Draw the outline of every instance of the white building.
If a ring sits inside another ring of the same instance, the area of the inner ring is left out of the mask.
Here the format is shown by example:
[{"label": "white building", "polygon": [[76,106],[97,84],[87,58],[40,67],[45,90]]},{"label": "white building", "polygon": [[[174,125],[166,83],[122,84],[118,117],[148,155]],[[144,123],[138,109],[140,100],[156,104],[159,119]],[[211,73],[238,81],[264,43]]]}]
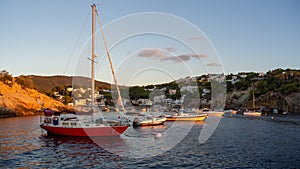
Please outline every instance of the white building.
[{"label": "white building", "polygon": [[179,90],[181,91],[185,91],[194,92],[198,90],[198,86],[184,86]]},{"label": "white building", "polygon": [[86,99],[77,99],[79,100],[75,100],[75,106],[84,106],[88,103],[86,102],[87,100]]},{"label": "white building", "polygon": [[68,87],[66,90],[69,92],[72,92],[73,90],[73,88],[72,87]]}]

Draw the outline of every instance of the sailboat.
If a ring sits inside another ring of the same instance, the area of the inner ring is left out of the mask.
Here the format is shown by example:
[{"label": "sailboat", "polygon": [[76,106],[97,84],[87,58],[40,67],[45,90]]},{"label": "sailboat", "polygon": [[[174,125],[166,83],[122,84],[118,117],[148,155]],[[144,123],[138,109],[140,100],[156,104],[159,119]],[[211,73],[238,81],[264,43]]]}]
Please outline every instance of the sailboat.
[{"label": "sailboat", "polygon": [[[96,56],[94,51],[95,47],[95,26],[96,16],[97,12],[95,4],[91,5],[92,9],[92,60],[91,58],[92,64],[92,75],[91,79],[92,93],[92,98],[91,111],[84,114],[86,115],[77,115],[76,113],[72,113],[62,114],[58,112],[55,112],[51,110],[45,110],[44,113],[45,117],[41,122],[40,127],[47,131],[49,135],[50,134],[69,136],[116,136],[121,135],[128,127],[127,121],[118,116],[118,118],[112,119],[106,119],[101,116],[101,112],[97,110],[94,106],[94,91],[95,89],[94,60]],[[119,97],[119,102],[120,100],[125,114],[124,104],[123,106],[122,100],[118,86],[117,82],[116,85]],[[116,76],[115,76],[110,57],[109,52],[107,53],[114,78],[116,83]],[[99,22],[101,29],[103,38],[107,51],[108,49],[102,28],[102,26]]]},{"label": "sailboat", "polygon": [[252,101],[252,105],[253,109],[251,110],[250,110],[243,112],[243,115],[250,116],[261,116],[261,112],[258,112],[255,107],[255,100],[254,89],[252,93],[252,99],[253,97]]}]

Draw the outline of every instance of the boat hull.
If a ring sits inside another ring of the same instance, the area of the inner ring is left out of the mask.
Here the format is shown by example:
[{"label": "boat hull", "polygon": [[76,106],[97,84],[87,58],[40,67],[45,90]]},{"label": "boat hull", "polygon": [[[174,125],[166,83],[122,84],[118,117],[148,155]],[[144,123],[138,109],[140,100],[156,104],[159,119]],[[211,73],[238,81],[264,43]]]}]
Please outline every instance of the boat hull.
[{"label": "boat hull", "polygon": [[167,121],[201,121],[205,120],[207,116],[192,116],[194,117],[186,116],[170,116],[172,117],[167,117]]},{"label": "boat hull", "polygon": [[244,112],[243,115],[250,116],[261,116],[261,112]]},{"label": "boat hull", "polygon": [[151,126],[162,125],[165,123],[163,122],[157,122],[155,123],[141,123],[140,126]]},{"label": "boat hull", "polygon": [[152,120],[144,121],[140,123],[140,126],[152,126],[159,125],[163,125],[164,123],[167,119],[165,118],[161,118],[163,119]]},{"label": "boat hull", "polygon": [[48,132],[50,134],[60,135],[71,136],[93,137],[96,136],[117,136],[122,134],[128,127],[129,126],[111,126],[99,127],[81,128],[74,128],[60,127],[44,125],[42,123],[41,128],[42,128]]}]

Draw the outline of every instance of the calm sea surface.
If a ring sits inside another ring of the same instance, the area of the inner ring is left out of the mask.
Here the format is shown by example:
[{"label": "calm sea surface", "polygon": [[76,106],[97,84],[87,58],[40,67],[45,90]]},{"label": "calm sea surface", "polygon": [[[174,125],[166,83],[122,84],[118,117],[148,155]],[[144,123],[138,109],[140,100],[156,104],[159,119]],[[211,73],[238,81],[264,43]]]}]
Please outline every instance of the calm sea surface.
[{"label": "calm sea surface", "polygon": [[[196,123],[190,130],[182,130],[189,127],[188,123],[179,123],[174,126],[174,123],[166,122],[165,126],[149,127],[134,129],[130,127],[121,137],[87,138],[52,136],[48,136],[39,127],[40,116],[0,119],[0,168],[16,168],[20,167],[39,168],[154,168],[300,168],[300,116],[278,116],[246,117],[237,115],[232,117],[228,115],[222,118],[217,128],[211,137],[203,144],[199,144],[199,135],[204,123]],[[164,138],[171,129],[176,132],[188,134],[178,143],[168,148],[168,143],[174,139]],[[158,133],[162,133],[162,137],[157,138],[153,137]]]}]

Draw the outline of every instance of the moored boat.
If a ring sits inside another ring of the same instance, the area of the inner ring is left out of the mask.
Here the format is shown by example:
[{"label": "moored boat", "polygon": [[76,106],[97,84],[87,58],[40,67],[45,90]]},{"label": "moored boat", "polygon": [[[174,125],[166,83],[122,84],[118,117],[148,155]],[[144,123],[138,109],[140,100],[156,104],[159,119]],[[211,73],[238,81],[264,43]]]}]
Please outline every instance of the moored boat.
[{"label": "moored boat", "polygon": [[209,109],[205,108],[207,109],[203,109],[201,113],[200,111],[200,114],[204,114],[202,113],[209,115],[209,116],[213,116],[222,117],[223,116],[225,112],[223,111],[213,111]]},{"label": "moored boat", "polygon": [[181,113],[177,114],[179,113],[176,113],[172,115],[168,115],[164,116],[167,118],[167,121],[202,121],[206,119],[208,115],[206,114],[195,114]]},{"label": "moored boat", "polygon": [[[71,113],[63,114],[49,110],[45,110],[44,113],[45,117],[41,122],[40,127],[47,131],[49,134],[53,134],[69,136],[114,136],[122,134],[128,127],[127,119],[123,118],[121,113],[117,112],[117,115],[111,115],[107,117],[109,118],[104,117],[101,111],[95,107],[94,108],[95,99],[93,94],[95,93],[95,81],[94,66],[96,54],[95,53],[95,24],[97,12],[96,6],[94,3],[92,6],[92,55],[91,59],[92,64],[91,85],[91,105],[88,112],[79,113],[78,116],[75,112]],[[110,63],[116,86],[118,92],[119,100],[122,100],[120,94],[112,65]],[[123,103],[121,105],[125,115],[125,111]],[[106,43],[103,32],[102,32],[103,38],[105,43]],[[111,63],[110,55],[108,53],[108,57]],[[102,30],[102,26],[99,22],[101,28],[101,32]],[[107,51],[107,44],[106,49]]]},{"label": "moored boat", "polygon": [[133,127],[144,126],[148,126],[163,125],[164,123],[167,119],[165,116],[160,116],[156,117],[151,114],[147,115],[144,119],[140,121],[137,117],[135,119],[134,117],[133,123]]},{"label": "moored boat", "polygon": [[252,110],[251,111],[247,111],[243,112],[243,115],[250,116],[261,116],[261,112],[256,111]]},{"label": "moored boat", "polygon": [[51,113],[51,110],[45,110],[44,113],[45,117],[43,123],[39,126],[48,132],[48,134],[52,134],[70,136],[116,136],[122,134],[128,127],[125,120],[124,121],[120,120],[107,120],[99,116],[100,113],[93,113],[93,115],[86,115],[66,114],[62,114],[55,112]]},{"label": "moored boat", "polygon": [[254,89],[252,92],[252,108],[253,106],[252,110],[248,110],[243,112],[243,115],[250,116],[261,116],[261,112],[260,111],[256,111],[258,110],[255,105],[255,98]]}]

